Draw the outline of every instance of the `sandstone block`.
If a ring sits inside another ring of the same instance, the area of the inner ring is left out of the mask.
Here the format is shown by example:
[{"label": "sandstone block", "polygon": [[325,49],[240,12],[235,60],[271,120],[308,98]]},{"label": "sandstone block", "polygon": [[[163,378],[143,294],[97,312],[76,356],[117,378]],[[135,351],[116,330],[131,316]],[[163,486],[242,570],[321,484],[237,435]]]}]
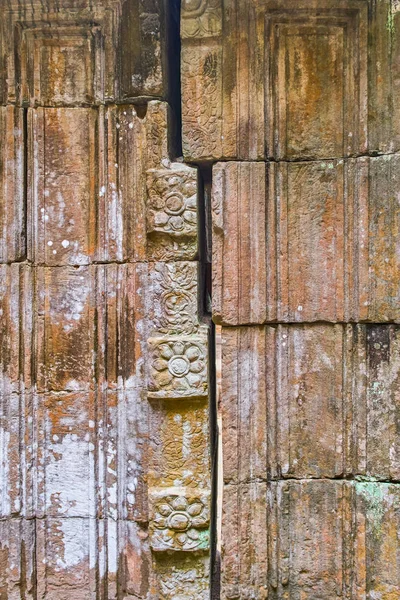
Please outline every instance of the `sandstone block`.
[{"label": "sandstone block", "polygon": [[213,199],[213,236],[214,243],[213,282],[214,286],[213,311],[216,322],[232,325],[269,322],[354,321],[382,322],[399,320],[399,244],[397,195],[400,182],[398,177],[400,154],[380,157],[293,163],[219,163],[214,168]]},{"label": "sandstone block", "polygon": [[10,518],[6,520],[0,519],[0,592],[4,598],[20,599],[23,594],[29,600],[33,600],[36,596],[36,590],[35,557],[34,553],[35,545],[35,521],[16,518]]},{"label": "sandstone block", "polygon": [[223,544],[222,599],[303,597],[312,600],[323,598],[355,598],[380,596],[385,599],[396,595],[400,584],[397,563],[397,541],[399,493],[396,485],[375,482],[311,481],[270,482],[265,490],[265,484],[257,483],[225,486],[227,498],[223,518]]},{"label": "sandstone block", "polygon": [[[145,117],[139,117],[134,107],[126,105],[103,108],[45,108],[29,109],[28,116],[28,257],[33,263],[50,266],[71,265],[85,265],[94,262],[196,259],[197,253],[197,169],[169,161],[167,134],[167,104],[150,101]],[[11,228],[7,235],[16,235]]]},{"label": "sandstone block", "polygon": [[150,3],[139,0],[104,0],[94,3],[70,0],[61,4],[49,1],[40,2],[36,0],[22,5],[16,1],[9,2],[4,10],[0,32],[3,66],[0,81],[0,97],[2,103],[15,103],[34,106],[64,106],[91,105],[137,97],[167,97],[168,90],[165,67],[166,43],[166,17],[162,0],[156,0]]},{"label": "sandstone block", "polygon": [[205,0],[201,2],[184,2],[182,6],[182,78],[184,155],[188,160],[223,159],[259,160],[273,158],[277,160],[336,158],[371,152],[384,152],[400,150],[400,115],[397,100],[400,92],[398,73],[400,48],[396,33],[400,20],[397,5],[385,0],[377,4],[370,0],[319,0],[313,2],[290,0]]},{"label": "sandstone block", "polygon": [[204,335],[199,337],[192,336],[184,337],[165,337],[149,339],[149,379],[148,383],[149,397],[160,398],[174,398],[195,396],[199,397],[207,395],[208,385],[207,353],[206,346],[206,339]]},{"label": "sandstone block", "polygon": [[210,493],[185,488],[173,487],[160,489],[154,488],[150,490],[151,530],[151,547],[155,551],[197,552],[203,550],[209,550],[210,544],[209,536],[210,514]]},{"label": "sandstone block", "polygon": [[222,328],[222,399],[224,479],[228,485],[284,478],[330,478],[362,476],[376,479],[398,481],[400,477],[400,440],[397,429],[399,393],[398,386],[400,370],[400,329],[394,325],[341,325],[315,324],[266,327]]},{"label": "sandstone block", "polygon": [[25,256],[26,250],[26,230],[24,208],[24,144],[26,144],[23,120],[23,111],[12,106],[2,107],[0,109],[0,129],[1,133],[0,140],[0,263],[22,260]]}]

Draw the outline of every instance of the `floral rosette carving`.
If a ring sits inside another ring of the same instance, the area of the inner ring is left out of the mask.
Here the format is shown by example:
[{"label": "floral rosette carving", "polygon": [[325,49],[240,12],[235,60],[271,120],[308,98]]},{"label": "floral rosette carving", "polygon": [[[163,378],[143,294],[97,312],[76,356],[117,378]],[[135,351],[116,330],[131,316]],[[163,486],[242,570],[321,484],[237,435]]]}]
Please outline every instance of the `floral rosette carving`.
[{"label": "floral rosette carving", "polygon": [[166,233],[173,236],[182,236],[197,237],[197,170],[180,164],[179,168],[158,170],[154,169],[147,171],[147,178],[148,207],[147,216],[147,232],[157,232]]},{"label": "floral rosette carving", "polygon": [[173,163],[170,169],[151,169],[147,171],[147,229],[149,254],[156,260],[194,259],[197,253],[197,169],[185,165]]},{"label": "floral rosette carving", "polygon": [[189,492],[175,488],[167,488],[158,492],[151,493],[150,498],[152,515],[150,531],[151,537],[151,546],[154,551],[192,551],[207,550],[209,546],[209,526],[210,522],[209,501],[209,492]]},{"label": "floral rosette carving", "polygon": [[203,37],[212,37],[220,34],[222,29],[222,22],[221,0],[182,0],[182,23],[181,32],[182,38]]},{"label": "floral rosette carving", "polygon": [[149,382],[148,388],[149,396],[160,397],[202,396],[207,394],[207,355],[205,341],[196,337],[177,337],[171,338],[153,339],[149,340],[150,349]]}]

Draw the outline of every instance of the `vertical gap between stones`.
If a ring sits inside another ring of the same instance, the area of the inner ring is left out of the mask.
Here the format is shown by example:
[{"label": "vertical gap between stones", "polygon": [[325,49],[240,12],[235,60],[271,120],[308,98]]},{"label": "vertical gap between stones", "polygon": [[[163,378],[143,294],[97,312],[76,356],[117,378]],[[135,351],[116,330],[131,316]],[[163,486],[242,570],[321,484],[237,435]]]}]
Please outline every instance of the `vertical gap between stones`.
[{"label": "vertical gap between stones", "polygon": [[165,0],[163,7],[164,13],[166,49],[165,53],[166,59],[165,69],[166,77],[167,100],[171,109],[171,117],[168,124],[169,140],[169,149],[170,155],[173,160],[182,156],[182,129],[181,106],[181,87],[180,64],[181,43],[180,36],[180,10],[181,0]]},{"label": "vertical gap between stones", "polygon": [[211,555],[210,576],[210,600],[218,600],[220,596],[220,566],[219,529],[221,506],[221,498],[219,492],[219,484],[221,476],[220,450],[217,384],[218,380],[217,360],[218,356],[217,352],[219,339],[216,328],[211,319],[212,307],[212,247],[211,222],[212,163],[200,163],[196,165],[199,170],[199,192],[198,196],[199,224],[198,238],[199,242],[199,256],[201,279],[199,294],[200,309],[199,313],[203,321],[208,322],[210,327],[209,348],[210,391],[209,396],[210,447],[211,459],[211,506],[210,551]]}]

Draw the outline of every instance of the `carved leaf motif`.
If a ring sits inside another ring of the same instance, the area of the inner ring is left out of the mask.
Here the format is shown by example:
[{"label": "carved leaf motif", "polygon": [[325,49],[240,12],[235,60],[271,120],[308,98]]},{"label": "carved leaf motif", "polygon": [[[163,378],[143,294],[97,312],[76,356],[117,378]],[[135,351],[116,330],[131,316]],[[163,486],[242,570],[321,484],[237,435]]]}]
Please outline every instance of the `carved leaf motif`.
[{"label": "carved leaf motif", "polygon": [[[193,47],[187,46],[182,56],[183,85],[182,90],[183,111],[185,115],[184,132],[190,133],[184,136],[184,151],[188,152],[189,156],[196,156],[211,157],[220,155],[221,135],[221,125],[219,111],[221,87],[221,57],[219,51],[214,49]],[[197,73],[202,73],[202,94],[198,93],[195,78]]]},{"label": "carved leaf motif", "polygon": [[155,322],[156,328],[160,333],[171,334],[190,334],[195,332],[198,328],[197,301],[197,264],[186,262],[175,262],[177,263],[159,264],[155,266],[154,279],[155,297],[157,305],[156,309]]}]

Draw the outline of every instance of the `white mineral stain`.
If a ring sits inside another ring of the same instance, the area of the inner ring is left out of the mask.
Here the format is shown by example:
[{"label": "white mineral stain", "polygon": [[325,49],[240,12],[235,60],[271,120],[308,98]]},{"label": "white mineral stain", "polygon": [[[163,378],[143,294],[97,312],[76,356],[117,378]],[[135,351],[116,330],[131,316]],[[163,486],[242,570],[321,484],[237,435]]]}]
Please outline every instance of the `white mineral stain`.
[{"label": "white mineral stain", "polygon": [[56,504],[59,514],[73,516],[94,515],[94,499],[90,493],[89,484],[89,476],[88,445],[85,441],[78,439],[77,434],[67,434],[60,440],[55,441],[52,445],[52,451],[50,452],[45,474],[46,480],[46,505],[49,510]]},{"label": "white mineral stain", "polygon": [[81,519],[62,519],[59,524],[59,527],[62,532],[62,549],[56,560],[57,570],[67,570],[80,564],[88,559],[89,553],[89,548],[87,543],[88,539],[87,531],[85,531],[89,526],[88,522]]},{"label": "white mineral stain", "polygon": [[66,385],[66,389],[69,391],[79,391],[81,387],[80,382],[79,382],[76,380],[72,379],[68,381]]},{"label": "white mineral stain", "polygon": [[117,544],[117,522],[110,519],[108,522],[108,569],[109,573],[117,573],[117,562],[118,557]]},{"label": "white mineral stain", "polygon": [[9,454],[10,432],[4,428],[0,426],[0,478],[2,483],[0,496],[1,502],[1,510],[2,514],[9,514],[11,509],[11,505],[9,493]]}]

